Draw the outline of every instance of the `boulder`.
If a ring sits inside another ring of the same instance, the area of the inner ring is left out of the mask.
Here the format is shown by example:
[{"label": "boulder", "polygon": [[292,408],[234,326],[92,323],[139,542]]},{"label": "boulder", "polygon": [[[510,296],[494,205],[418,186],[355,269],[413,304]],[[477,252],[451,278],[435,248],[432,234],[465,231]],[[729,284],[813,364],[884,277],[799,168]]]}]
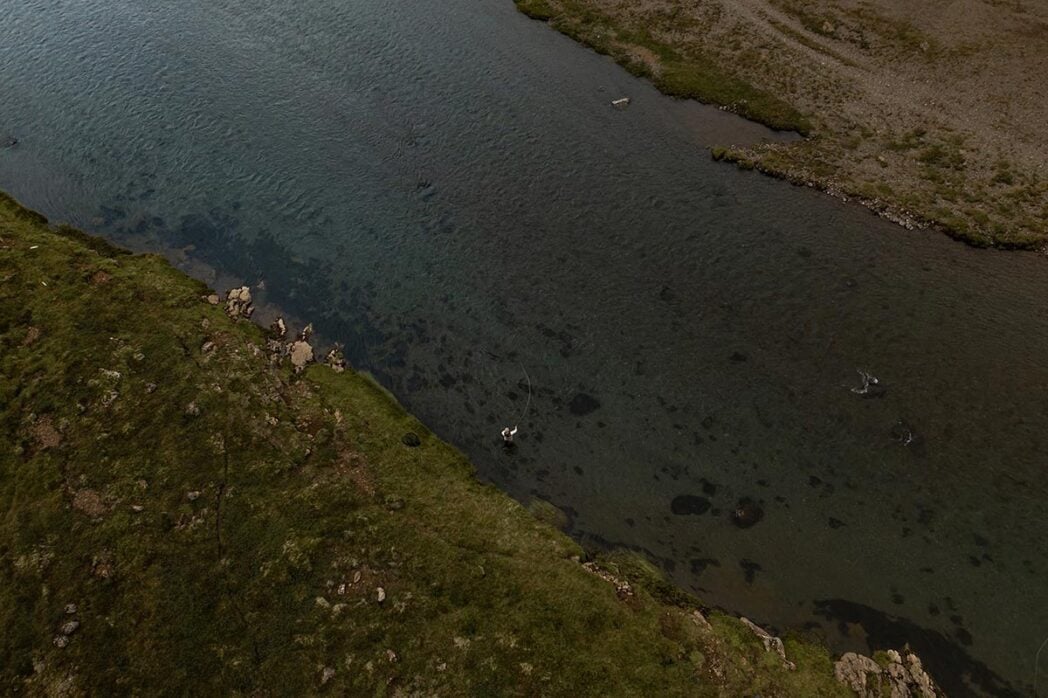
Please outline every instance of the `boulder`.
[{"label": "boulder", "polygon": [[834,670],[836,679],[863,698],[876,698],[885,694],[884,688],[888,688],[891,698],[936,698],[943,695],[936,687],[930,676],[924,670],[920,660],[915,654],[908,652],[905,658],[897,651],[893,649],[886,652],[887,666],[883,667],[871,658],[852,652],[846,653],[835,663]]},{"label": "boulder", "polygon": [[775,652],[781,659],[785,667],[790,670],[795,670],[796,666],[793,662],[787,659],[783,642],[780,638],[772,635],[743,616],[740,621],[750,629],[761,641],[764,646],[766,652]]},{"label": "boulder", "polygon": [[250,289],[246,286],[232,289],[227,293],[226,310],[227,315],[235,319],[244,318],[250,318],[254,311]]},{"label": "boulder", "polygon": [[306,341],[300,340],[291,344],[290,351],[290,360],[296,372],[300,372],[304,370],[306,366],[314,360],[313,347]]},{"label": "boulder", "polygon": [[325,361],[328,366],[337,373],[344,372],[347,366],[347,363],[343,354],[341,345],[336,344],[327,354],[325,358]]},{"label": "boulder", "polygon": [[834,665],[834,673],[837,680],[854,691],[859,697],[868,695],[867,688],[870,682],[869,676],[875,677],[871,689],[875,694],[882,668],[872,659],[860,654],[849,652],[843,655]]},{"label": "boulder", "polygon": [[737,504],[731,515],[732,522],[739,528],[749,528],[757,524],[763,517],[764,513],[762,508],[759,504],[748,498],[742,498]]}]

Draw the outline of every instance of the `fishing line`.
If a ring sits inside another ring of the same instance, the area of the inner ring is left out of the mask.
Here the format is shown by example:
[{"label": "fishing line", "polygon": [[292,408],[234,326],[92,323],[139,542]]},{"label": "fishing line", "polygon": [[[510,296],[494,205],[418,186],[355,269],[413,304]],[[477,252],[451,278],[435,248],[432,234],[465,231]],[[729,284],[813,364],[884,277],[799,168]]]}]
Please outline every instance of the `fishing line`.
[{"label": "fishing line", "polygon": [[1048,644],[1048,637],[1046,637],[1035,655],[1035,660],[1033,688],[1035,698],[1039,695],[1037,687],[1038,680],[1039,658],[1041,653]]},{"label": "fishing line", "polygon": [[532,396],[532,387],[531,380],[523,364],[521,362],[519,365],[527,380],[528,390],[528,394],[525,407],[520,417],[517,421],[517,424],[523,423],[523,420],[527,415],[529,409]]}]

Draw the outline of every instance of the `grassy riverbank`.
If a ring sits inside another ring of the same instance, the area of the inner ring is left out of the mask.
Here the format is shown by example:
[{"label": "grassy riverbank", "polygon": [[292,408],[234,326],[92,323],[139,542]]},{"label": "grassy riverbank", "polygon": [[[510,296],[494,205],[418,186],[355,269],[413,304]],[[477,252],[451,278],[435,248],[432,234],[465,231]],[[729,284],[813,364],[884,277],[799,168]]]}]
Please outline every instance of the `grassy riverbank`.
[{"label": "grassy riverbank", "polygon": [[206,298],[210,291],[155,256],[130,255],[69,228],[50,229],[42,218],[0,195],[0,573],[0,693],[42,695],[211,694],[536,695],[848,695],[834,679],[831,657],[819,645],[787,636],[784,650],[793,670],[736,617],[698,611],[697,601],[668,586],[647,564],[628,556],[602,557],[594,567],[576,544],[503,494],[476,481],[465,458],[428,431],[367,377],[318,365],[296,374],[254,323],[233,320]]},{"label": "grassy riverbank", "polygon": [[609,0],[516,0],[517,8],[614,59],[636,75],[650,78],[662,92],[716,104],[774,128],[797,130],[808,137],[802,141],[735,148],[728,142],[715,149],[716,157],[846,198],[853,198],[906,227],[933,227],[974,245],[1046,250],[1048,229],[1048,134],[1038,125],[1048,123],[1048,107],[1039,78],[1048,68],[1048,52],[1029,50],[1030,43],[1048,41],[1048,10],[1023,3],[980,2],[942,7],[887,0],[820,0],[804,3],[793,0],[716,0],[690,4],[669,0],[622,3]]}]

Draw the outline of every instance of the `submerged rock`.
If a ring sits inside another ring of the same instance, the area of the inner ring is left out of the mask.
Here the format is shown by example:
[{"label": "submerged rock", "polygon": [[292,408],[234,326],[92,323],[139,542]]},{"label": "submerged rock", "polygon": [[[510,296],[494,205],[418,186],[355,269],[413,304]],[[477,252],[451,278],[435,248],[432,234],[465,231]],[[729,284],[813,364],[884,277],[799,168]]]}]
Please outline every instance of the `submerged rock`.
[{"label": "submerged rock", "polygon": [[738,503],[732,512],[731,517],[732,522],[739,528],[748,528],[753,526],[762,520],[764,513],[760,505],[748,498],[742,498]]},{"label": "submerged rock", "polygon": [[676,515],[700,515],[705,513],[711,508],[711,502],[704,497],[693,495],[680,495],[671,500],[671,510]]},{"label": "submerged rock", "polygon": [[584,416],[589,414],[596,410],[600,407],[600,402],[594,397],[585,393],[578,393],[573,397],[568,406],[571,413],[577,416]]}]

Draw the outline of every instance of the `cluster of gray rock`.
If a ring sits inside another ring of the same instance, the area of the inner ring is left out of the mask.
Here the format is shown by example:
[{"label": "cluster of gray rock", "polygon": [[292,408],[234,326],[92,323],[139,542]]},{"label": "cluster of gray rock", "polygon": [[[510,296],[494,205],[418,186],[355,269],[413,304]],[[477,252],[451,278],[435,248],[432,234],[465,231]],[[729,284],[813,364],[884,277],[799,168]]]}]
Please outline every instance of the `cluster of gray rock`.
[{"label": "cluster of gray rock", "polygon": [[308,324],[297,336],[293,341],[286,341],[288,333],[286,324],[282,318],[278,318],[269,326],[272,336],[267,343],[267,347],[273,360],[279,360],[284,357],[288,357],[296,373],[300,372],[315,360],[314,350],[309,341],[313,333],[312,324]]},{"label": "cluster of gray rock", "polygon": [[240,318],[249,319],[254,311],[250,289],[246,285],[238,288],[232,289],[227,293],[226,308],[226,314],[235,319]]},{"label": "cluster of gray rock", "polygon": [[934,698],[943,695],[936,687],[930,676],[926,673],[919,658],[911,652],[907,652],[905,658],[893,649],[886,652],[888,663],[885,667],[869,657],[852,652],[846,653],[835,663],[835,676],[838,681],[855,691],[858,696],[874,698],[885,695],[885,688],[889,689],[891,698]]},{"label": "cluster of gray rock", "polygon": [[[53,639],[53,644],[60,649],[65,647],[69,644],[71,636],[77,631],[80,625],[79,621],[74,617],[62,623]],[[77,615],[78,608],[76,604],[67,604],[64,610],[66,615],[73,616]]]},{"label": "cluster of gray rock", "polygon": [[[316,361],[315,351],[310,341],[314,331],[310,323],[289,342],[287,325],[282,317],[278,317],[269,327],[271,335],[266,345],[272,361],[278,362],[285,358],[289,359],[296,373],[302,372],[310,364]],[[225,313],[233,319],[250,319],[255,310],[249,286],[242,286],[228,291],[226,298]],[[341,346],[336,344],[325,354],[324,363],[337,372],[343,372],[347,365]],[[206,299],[215,306],[220,302],[217,294],[213,294]]]}]

